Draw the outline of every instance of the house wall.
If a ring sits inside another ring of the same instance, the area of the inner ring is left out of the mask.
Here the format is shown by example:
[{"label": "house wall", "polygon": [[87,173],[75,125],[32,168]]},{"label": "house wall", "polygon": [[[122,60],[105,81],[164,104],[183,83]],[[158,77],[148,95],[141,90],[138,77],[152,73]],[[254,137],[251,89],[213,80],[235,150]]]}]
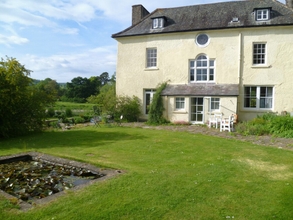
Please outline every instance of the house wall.
[{"label": "house wall", "polygon": [[[262,112],[244,109],[243,99],[244,85],[267,86],[274,86],[274,103],[272,112],[277,112],[279,115],[282,111],[293,112],[293,88],[292,90],[293,82],[293,27],[288,26],[286,27],[277,27],[253,29],[247,29],[243,31],[243,43],[242,47],[243,49],[241,75],[241,81],[239,101],[239,116],[241,120],[249,120],[267,111]],[[254,42],[265,42],[267,45],[267,64],[262,67],[254,67],[252,64],[252,48]]]},{"label": "house wall", "polygon": [[[247,110],[243,108],[243,85],[270,86],[274,86],[274,107],[272,111],[277,112],[286,111],[290,112],[293,111],[293,103],[291,100],[293,96],[292,81],[293,83],[293,57],[289,54],[293,54],[293,28],[289,26],[287,27],[249,28],[245,29],[215,30],[204,31],[211,39],[209,45],[205,47],[198,47],[195,42],[195,37],[201,32],[186,32],[171,34],[158,34],[117,38],[118,44],[118,53],[116,79],[117,79],[116,90],[118,95],[138,96],[143,101],[143,89],[155,89],[160,83],[168,81],[169,84],[189,84],[189,60],[194,59],[200,54],[205,54],[210,58],[216,59],[215,79],[215,83],[220,84],[239,84],[240,94],[238,99],[231,97],[221,98],[222,103],[226,102],[225,108],[220,109],[224,112],[228,109],[232,109],[231,112],[237,112],[239,120],[249,120],[262,112],[257,111]],[[252,67],[252,54],[253,42],[267,42],[267,66],[261,67]],[[165,98],[168,118],[172,120],[189,120],[189,115],[186,113],[174,113],[172,105],[174,105],[174,97]],[[153,47],[157,48],[157,69],[146,69],[146,49]],[[188,109],[190,103],[186,102]],[[144,115],[144,119],[148,116]]]}]

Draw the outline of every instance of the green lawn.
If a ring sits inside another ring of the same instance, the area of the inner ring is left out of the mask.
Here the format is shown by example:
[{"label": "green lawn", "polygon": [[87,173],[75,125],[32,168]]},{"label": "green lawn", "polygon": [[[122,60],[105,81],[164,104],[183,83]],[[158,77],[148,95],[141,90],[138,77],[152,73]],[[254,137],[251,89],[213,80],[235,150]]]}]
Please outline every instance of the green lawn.
[{"label": "green lawn", "polygon": [[93,106],[95,106],[94,104],[84,103],[65,102],[64,102],[59,101],[54,104],[54,108],[57,110],[66,110],[64,109],[69,108],[73,110],[86,110],[91,111],[93,110]]},{"label": "green lawn", "polygon": [[254,145],[239,141],[182,132],[136,128],[118,127],[86,127],[65,131],[52,131],[32,136],[0,141],[1,150],[0,155],[7,155],[27,151],[36,151],[62,157],[90,163],[98,166],[109,167],[125,171],[124,174],[102,182],[98,182],[75,192],[69,191],[59,199],[46,205],[36,207],[26,212],[20,211],[6,199],[0,196],[0,213],[1,219],[43,219],[83,219],[87,220],[94,219],[177,219],[283,219],[293,219],[293,152],[281,149]]}]

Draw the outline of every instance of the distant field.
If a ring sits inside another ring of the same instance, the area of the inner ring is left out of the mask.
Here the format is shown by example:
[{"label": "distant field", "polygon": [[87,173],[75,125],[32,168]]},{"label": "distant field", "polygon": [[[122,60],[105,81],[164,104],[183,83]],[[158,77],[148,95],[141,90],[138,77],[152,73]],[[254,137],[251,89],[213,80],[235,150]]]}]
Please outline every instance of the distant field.
[{"label": "distant field", "polygon": [[56,102],[54,106],[53,106],[55,110],[66,110],[64,109],[69,108],[73,110],[85,110],[90,111],[88,110],[93,110],[93,106],[95,106],[95,104],[83,103],[64,102]]}]

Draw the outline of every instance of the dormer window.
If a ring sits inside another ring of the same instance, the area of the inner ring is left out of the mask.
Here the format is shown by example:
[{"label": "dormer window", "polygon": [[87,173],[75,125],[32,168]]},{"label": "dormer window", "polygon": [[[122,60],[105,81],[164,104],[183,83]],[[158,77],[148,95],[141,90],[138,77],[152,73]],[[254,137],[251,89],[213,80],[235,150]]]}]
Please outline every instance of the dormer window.
[{"label": "dormer window", "polygon": [[255,11],[255,15],[256,21],[266,21],[270,19],[270,9],[268,8],[264,9],[256,9]]},{"label": "dormer window", "polygon": [[163,28],[165,25],[165,17],[156,17],[158,18],[153,18],[153,24],[152,28],[155,29]]}]

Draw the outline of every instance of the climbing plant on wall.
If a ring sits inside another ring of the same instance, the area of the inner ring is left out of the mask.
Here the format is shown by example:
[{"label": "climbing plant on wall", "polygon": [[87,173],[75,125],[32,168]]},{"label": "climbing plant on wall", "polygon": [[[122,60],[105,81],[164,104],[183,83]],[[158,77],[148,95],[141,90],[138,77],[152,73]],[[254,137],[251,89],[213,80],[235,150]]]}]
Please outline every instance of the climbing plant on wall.
[{"label": "climbing plant on wall", "polygon": [[167,121],[163,116],[164,109],[164,105],[162,96],[161,95],[162,91],[166,88],[167,84],[167,82],[160,84],[157,88],[153,98],[150,106],[149,111],[148,123],[151,124],[159,124],[166,123]]}]

